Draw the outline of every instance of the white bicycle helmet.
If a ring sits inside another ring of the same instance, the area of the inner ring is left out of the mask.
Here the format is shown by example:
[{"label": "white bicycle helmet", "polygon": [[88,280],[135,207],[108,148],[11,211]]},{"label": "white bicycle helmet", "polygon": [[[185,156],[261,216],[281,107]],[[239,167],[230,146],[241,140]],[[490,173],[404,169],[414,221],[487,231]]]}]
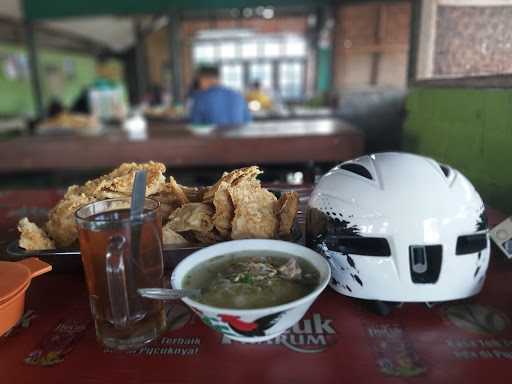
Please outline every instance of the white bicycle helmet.
[{"label": "white bicycle helmet", "polygon": [[433,302],[460,299],[474,295],[481,291],[489,261],[490,247],[482,199],[469,181],[457,170],[426,157],[404,153],[378,153],[342,163],[323,176],[314,190],[308,205],[306,229],[306,241],[309,246],[319,251],[329,260],[332,270],[331,287],[339,293],[356,298],[392,302]]}]

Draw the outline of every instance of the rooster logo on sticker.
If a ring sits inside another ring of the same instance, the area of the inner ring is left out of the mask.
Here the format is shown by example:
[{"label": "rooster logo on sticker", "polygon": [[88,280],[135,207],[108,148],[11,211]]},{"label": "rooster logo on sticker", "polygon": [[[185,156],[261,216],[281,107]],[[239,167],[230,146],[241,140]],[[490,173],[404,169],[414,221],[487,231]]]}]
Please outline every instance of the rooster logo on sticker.
[{"label": "rooster logo on sticker", "polygon": [[242,320],[238,316],[226,315],[219,315],[219,319],[228,324],[233,331],[234,332],[240,335],[248,337],[265,336],[267,330],[273,327],[282,315],[285,312],[280,312],[278,313],[262,317],[251,322],[246,322]]}]

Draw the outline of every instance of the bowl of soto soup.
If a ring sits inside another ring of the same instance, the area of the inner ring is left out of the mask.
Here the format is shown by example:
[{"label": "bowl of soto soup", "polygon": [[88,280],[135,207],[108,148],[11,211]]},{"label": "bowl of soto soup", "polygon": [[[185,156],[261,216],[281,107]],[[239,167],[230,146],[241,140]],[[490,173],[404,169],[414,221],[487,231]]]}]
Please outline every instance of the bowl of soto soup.
[{"label": "bowl of soto soup", "polygon": [[321,255],[310,249],[294,243],[276,240],[251,239],[223,242],[197,251],[179,263],[171,275],[171,286],[176,289],[194,289],[199,290],[197,295],[182,299],[202,320],[208,326],[234,340],[248,343],[265,341],[277,337],[299,321],[329,282],[331,274],[329,264]]}]

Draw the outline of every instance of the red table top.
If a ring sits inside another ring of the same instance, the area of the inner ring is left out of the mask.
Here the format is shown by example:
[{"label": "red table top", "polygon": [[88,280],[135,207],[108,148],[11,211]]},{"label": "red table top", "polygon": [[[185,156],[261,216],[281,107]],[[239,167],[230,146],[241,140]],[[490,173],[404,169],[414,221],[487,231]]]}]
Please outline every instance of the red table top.
[{"label": "red table top", "polygon": [[[169,307],[170,329],[161,339],[148,346],[129,354],[106,351],[96,342],[90,316],[85,285],[81,275],[51,273],[34,280],[29,290],[24,321],[8,335],[0,338],[0,383],[180,383],[203,382],[246,383],[274,382],[279,383],[331,383],[335,382],[394,383],[412,382],[417,383],[479,383],[489,381],[504,383],[512,381],[512,287],[512,264],[504,261],[494,249],[487,280],[481,294],[470,300],[441,304],[430,309],[422,304],[409,304],[394,310],[387,318],[372,314],[359,302],[340,295],[329,289],[323,293],[300,323],[279,339],[255,345],[231,342],[207,327],[183,305],[176,303]],[[20,216],[41,216],[59,197],[58,191],[9,191],[0,195],[0,222],[2,247],[16,236],[15,223]],[[494,225],[504,217],[489,209],[489,221]],[[41,356],[36,352],[43,347],[45,353]],[[60,356],[47,351],[61,351]]]}]

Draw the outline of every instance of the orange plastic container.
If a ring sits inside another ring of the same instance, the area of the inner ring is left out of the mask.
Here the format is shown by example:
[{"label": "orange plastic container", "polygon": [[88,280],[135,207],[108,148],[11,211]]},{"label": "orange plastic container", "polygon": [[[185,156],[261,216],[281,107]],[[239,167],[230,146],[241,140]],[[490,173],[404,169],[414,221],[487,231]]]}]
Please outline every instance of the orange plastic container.
[{"label": "orange plastic container", "polygon": [[52,266],[34,257],[17,262],[8,262],[0,261],[0,335],[2,335],[17,323],[23,315],[25,300],[25,294],[30,284],[32,278],[36,277],[51,270]]}]

